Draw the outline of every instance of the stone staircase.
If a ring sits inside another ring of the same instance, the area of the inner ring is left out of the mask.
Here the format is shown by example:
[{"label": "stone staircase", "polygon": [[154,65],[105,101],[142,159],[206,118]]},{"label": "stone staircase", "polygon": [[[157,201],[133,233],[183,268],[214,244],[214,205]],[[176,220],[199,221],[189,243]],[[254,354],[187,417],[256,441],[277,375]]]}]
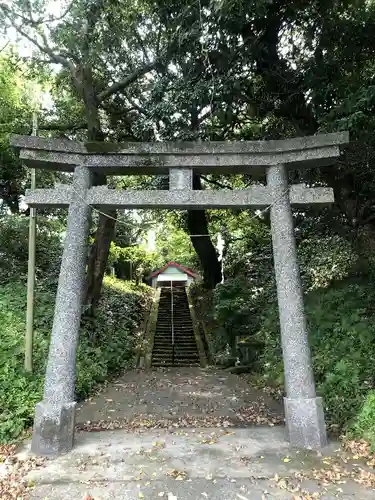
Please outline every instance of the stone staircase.
[{"label": "stone staircase", "polygon": [[199,365],[199,358],[186,291],[184,287],[177,287],[173,289],[173,314],[174,336],[174,350],[172,344],[172,322],[171,289],[167,287],[161,289],[158,314],[152,357],[152,367],[171,366],[195,366]]}]

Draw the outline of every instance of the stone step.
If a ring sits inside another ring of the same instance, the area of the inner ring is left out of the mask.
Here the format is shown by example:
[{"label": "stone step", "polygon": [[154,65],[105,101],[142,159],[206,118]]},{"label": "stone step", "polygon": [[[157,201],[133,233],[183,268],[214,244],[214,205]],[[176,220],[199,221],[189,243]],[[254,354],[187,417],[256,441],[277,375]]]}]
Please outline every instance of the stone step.
[{"label": "stone step", "polygon": [[[192,321],[190,315],[181,315],[177,313],[178,314],[174,314],[174,321]],[[163,322],[170,321],[171,319],[171,315],[169,314],[161,314],[157,321],[159,322]]]},{"label": "stone step", "polygon": [[[178,337],[182,339],[187,338],[195,338],[195,336],[193,330],[182,330],[184,331],[178,330],[174,330],[174,338]],[[172,338],[172,332],[169,328],[165,330],[159,330],[155,332],[155,338],[158,337],[165,337]]]},{"label": "stone step", "polygon": [[167,364],[178,366],[184,364],[186,365],[199,364],[200,361],[198,356],[189,358],[179,358],[175,357],[173,360],[171,355],[168,357],[153,357],[152,360],[152,365],[159,364]]},{"label": "stone step", "polygon": [[[181,317],[177,315],[175,315],[173,319],[174,324],[175,323],[177,322],[181,323],[185,323],[187,322],[192,323],[192,321],[191,317]],[[157,323],[163,324],[167,323],[171,323],[172,319],[170,316],[161,316],[157,321]]]},{"label": "stone step", "polygon": [[[175,332],[174,335],[174,339],[180,341],[195,341],[195,337],[193,333],[194,332],[189,332],[183,333]],[[172,333],[170,332],[157,332],[155,335],[154,340],[163,340],[168,342],[172,340]]]},{"label": "stone step", "polygon": [[[187,332],[176,332],[175,330],[174,334],[174,338],[177,339],[184,341],[182,340],[189,340],[194,339],[195,341],[195,337],[193,331]],[[158,331],[160,332],[156,332],[154,339],[160,339],[171,340],[172,338],[172,332],[170,331]]]},{"label": "stone step", "polygon": [[[177,350],[175,347],[175,351],[180,352],[197,352],[197,348],[196,345],[191,344],[191,345],[185,347],[181,347],[181,345]],[[154,351],[152,352],[156,352],[165,351],[172,352],[172,348],[171,344],[167,345],[160,345],[154,346]]]},{"label": "stone step", "polygon": [[[183,329],[193,328],[192,322],[190,321],[188,322],[184,322],[178,323],[174,322],[173,326],[176,328],[177,327]],[[165,322],[161,323],[157,323],[156,327],[159,328],[171,328],[172,326],[172,324],[170,323]]]},{"label": "stone step", "polygon": [[[176,330],[174,332],[174,338],[178,337],[182,339],[192,337],[190,338],[195,338],[193,330],[186,330],[182,331]],[[157,330],[155,334],[155,337],[160,337],[171,338],[172,336],[172,331],[170,330]]]},{"label": "stone step", "polygon": [[[175,329],[174,334],[174,338],[178,337],[182,339],[187,338],[195,338],[193,330],[177,331]],[[170,330],[159,330],[155,332],[155,337],[159,337],[172,338],[172,331]]]},{"label": "stone step", "polygon": [[[178,324],[174,323],[174,328],[178,328],[184,330],[193,328],[193,326],[190,321],[189,325],[188,323],[182,324]],[[158,324],[156,325],[157,329],[163,328],[167,328],[168,329],[172,328],[172,326],[169,322],[169,324]]]},{"label": "stone step", "polygon": [[[178,351],[174,353],[175,357],[181,359],[190,359],[194,357],[198,357],[198,355],[197,350],[193,351],[186,352],[180,351]],[[156,351],[154,352],[152,357],[165,358],[172,357],[172,350],[166,352],[162,351]]]},{"label": "stone step", "polygon": [[172,363],[172,361],[168,361],[170,362],[160,363],[157,362],[151,364],[155,368],[167,368],[186,367],[191,367],[200,366],[199,363]]},{"label": "stone step", "polygon": [[[183,346],[190,345],[196,345],[196,341],[193,337],[185,339],[179,339],[175,337],[175,345]],[[168,338],[162,338],[154,339],[154,346],[159,345],[172,345],[172,340],[169,336]]]},{"label": "stone step", "polygon": [[[186,343],[196,342],[195,338],[193,334],[187,335],[181,335],[175,334],[174,337],[174,343],[176,344],[180,343],[182,344],[188,342]],[[160,334],[154,337],[154,343],[158,342],[159,341],[163,343],[172,343],[172,336],[169,332],[168,334]]]},{"label": "stone step", "polygon": [[[189,334],[183,334],[175,333],[174,335],[175,343],[180,342],[182,343],[187,342],[195,342],[195,337],[192,332]],[[172,342],[172,336],[171,332],[160,332],[156,334],[154,338],[154,342],[160,341],[167,342]]]},{"label": "stone step", "polygon": [[[185,350],[176,350],[175,348],[175,355],[179,357],[184,356],[185,356],[189,357],[193,355],[197,355],[197,349]],[[163,355],[167,356],[172,355],[173,349],[165,349],[159,348],[161,349],[154,349],[153,354],[154,355]]]},{"label": "stone step", "polygon": [[[177,348],[175,345],[175,351],[184,352],[194,351],[195,352],[197,351],[197,347],[196,344],[190,343],[192,344],[180,345]],[[165,350],[172,351],[172,344],[170,343],[168,344],[158,344],[154,345],[154,352],[162,350],[164,351]]]},{"label": "stone step", "polygon": [[152,364],[158,363],[162,364],[163,363],[168,363],[172,364],[174,362],[175,365],[186,364],[190,364],[199,363],[199,359],[198,357],[186,359],[187,358],[181,358],[179,359],[175,357],[173,360],[172,357],[167,357],[163,358],[152,358]]},{"label": "stone step", "polygon": [[[154,348],[153,353],[162,353],[160,352],[167,353],[172,353],[172,347],[170,346],[158,346]],[[177,351],[175,347],[175,352],[182,353],[193,353],[191,352],[197,353],[197,347],[192,345],[185,349],[178,348]]]},{"label": "stone step", "polygon": [[[181,338],[191,337],[195,337],[194,334],[194,330],[192,329],[174,329],[174,336],[178,336]],[[156,336],[167,336],[171,337],[172,335],[172,329],[168,328],[164,329],[160,329],[156,330],[155,335]]]},{"label": "stone step", "polygon": [[[195,342],[183,343],[185,344],[175,342],[174,348],[180,350],[185,350],[196,349],[197,347]],[[172,348],[172,343],[170,342],[156,342],[158,343],[154,343],[154,349],[163,348],[173,349]]]},{"label": "stone step", "polygon": [[[192,342],[183,343],[175,342],[175,348],[182,349],[189,349],[194,348],[195,350],[197,346],[195,342],[191,341]],[[154,349],[159,348],[171,348],[172,346],[172,342],[154,342]]]}]

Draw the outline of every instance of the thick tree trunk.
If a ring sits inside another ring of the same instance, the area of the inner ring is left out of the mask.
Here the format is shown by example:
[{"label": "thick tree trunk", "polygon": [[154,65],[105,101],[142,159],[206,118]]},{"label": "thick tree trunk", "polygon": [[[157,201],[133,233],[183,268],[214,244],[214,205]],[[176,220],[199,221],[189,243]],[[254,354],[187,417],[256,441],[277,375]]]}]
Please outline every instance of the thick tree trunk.
[{"label": "thick tree trunk", "polygon": [[[110,210],[104,213],[99,215],[99,220],[94,242],[90,249],[87,270],[87,279],[85,293],[85,306],[93,313],[100,297],[102,285],[110,250],[110,246],[115,234],[115,221],[117,214],[115,210]],[[82,77],[83,98],[85,106],[85,110],[88,127],[88,140],[99,142],[104,140],[104,134],[102,133],[97,103],[93,86],[91,71],[88,67]],[[94,185],[102,185],[106,183],[106,177],[97,175],[94,179]]]},{"label": "thick tree trunk", "polygon": [[94,243],[91,247],[89,255],[87,272],[86,295],[85,303],[93,312],[98,302],[100,297],[103,280],[107,264],[110,248],[110,246],[115,234],[115,225],[116,211],[108,211],[107,213],[110,217],[110,218],[103,215],[100,215]]},{"label": "thick tree trunk", "polygon": [[[203,270],[203,276],[204,284],[207,288],[212,289],[221,281],[222,277],[221,272],[221,268],[215,248],[209,236],[208,227],[205,211],[203,210],[188,210],[187,224],[190,235],[208,235],[206,236],[191,236],[191,241],[201,263]],[[201,190],[201,183],[199,175],[194,175],[193,188],[197,190]]]}]

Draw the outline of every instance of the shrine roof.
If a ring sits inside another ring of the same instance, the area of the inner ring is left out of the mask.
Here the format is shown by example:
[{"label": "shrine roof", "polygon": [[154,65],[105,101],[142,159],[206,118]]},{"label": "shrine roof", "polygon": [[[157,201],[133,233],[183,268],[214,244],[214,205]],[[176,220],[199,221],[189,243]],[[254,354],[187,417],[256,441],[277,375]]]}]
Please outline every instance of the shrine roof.
[{"label": "shrine roof", "polygon": [[186,267],[173,261],[169,262],[159,269],[155,271],[150,274],[150,278],[153,278],[164,272],[167,268],[174,267],[185,273],[191,277],[196,278],[197,276],[195,273]]}]

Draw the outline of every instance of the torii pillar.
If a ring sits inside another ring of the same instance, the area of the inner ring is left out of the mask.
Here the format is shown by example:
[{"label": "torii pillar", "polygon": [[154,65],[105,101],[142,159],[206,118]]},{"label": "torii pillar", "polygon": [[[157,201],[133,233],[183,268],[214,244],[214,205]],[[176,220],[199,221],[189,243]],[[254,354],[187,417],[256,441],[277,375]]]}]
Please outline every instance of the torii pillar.
[{"label": "torii pillar", "polygon": [[285,387],[287,395],[284,399],[284,407],[290,442],[301,447],[322,448],[327,442],[322,398],[316,397],[316,393],[305,312],[304,313],[303,293],[297,257],[293,220],[288,191],[288,180],[286,166],[278,165],[267,168],[267,183],[272,192],[274,202],[270,210],[275,275],[276,281],[283,356]]},{"label": "torii pillar", "polygon": [[[13,139],[13,144],[21,150],[21,157],[29,166],[74,171],[73,184],[53,189],[37,189],[26,193],[26,201],[30,206],[69,207],[68,225],[59,280],[43,401],[37,405],[33,432],[32,451],[39,455],[58,455],[72,449],[74,437],[76,348],[78,341],[86,258],[86,247],[91,205],[100,209],[119,208],[219,209],[271,208],[271,225],[284,365],[286,395],[284,402],[290,445],[301,448],[318,449],[324,446],[327,441],[322,400],[316,394],[297,257],[291,206],[322,205],[334,202],[333,191],[328,188],[308,188],[303,185],[288,186],[288,169],[307,168],[333,164],[340,153],[340,147],[348,142],[348,134],[341,133],[279,141],[268,141],[228,143],[167,143],[107,145],[107,153],[96,153],[93,148],[81,143],[19,136]],[[105,174],[169,174],[170,185],[167,191],[117,191],[102,187],[91,187],[91,171]],[[267,186],[256,185],[244,190],[224,191],[195,191],[192,187],[193,170],[203,173],[221,173],[243,172],[267,177]]]}]

